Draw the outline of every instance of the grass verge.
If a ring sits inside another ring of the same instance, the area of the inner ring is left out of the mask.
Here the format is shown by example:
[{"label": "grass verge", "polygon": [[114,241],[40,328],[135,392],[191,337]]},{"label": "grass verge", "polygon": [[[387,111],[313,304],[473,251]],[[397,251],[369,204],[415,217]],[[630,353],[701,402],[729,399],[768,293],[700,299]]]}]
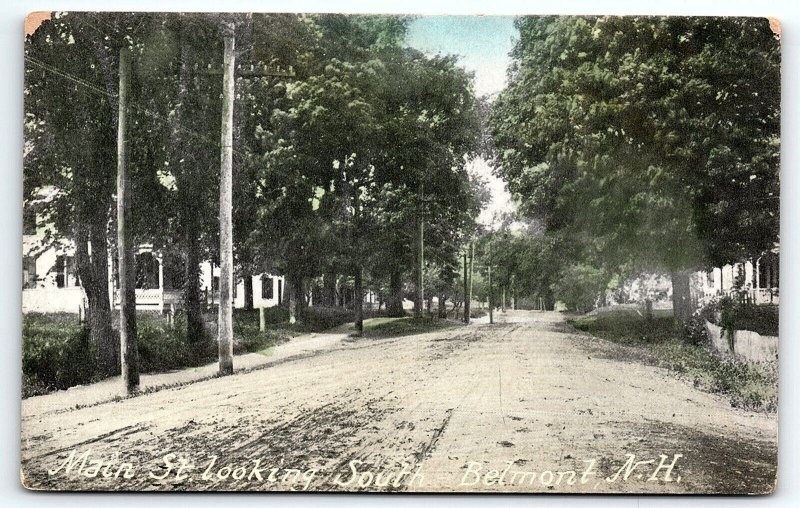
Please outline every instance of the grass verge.
[{"label": "grass verge", "polygon": [[674,329],[672,318],[655,318],[651,321],[627,314],[608,313],[600,315],[579,317],[568,321],[575,328],[611,342],[625,346],[626,356],[674,371],[700,389],[729,396],[732,406],[756,411],[775,412],[777,407],[777,366],[724,359],[713,353],[707,344],[692,344]]},{"label": "grass verge", "polygon": [[[96,368],[96,353],[85,324],[78,323],[76,314],[45,314],[31,313],[23,316],[22,343],[22,396],[27,397],[98,381],[99,377]],[[215,361],[217,357],[216,332],[216,313],[213,309],[204,314],[205,335],[199,343],[192,343],[186,338],[186,316],[179,312],[171,323],[165,315],[152,312],[137,312],[137,337],[140,373],[163,372],[202,365]],[[259,310],[235,310],[233,330],[234,338],[234,354],[256,353],[268,356],[274,353],[275,347],[298,335],[331,329],[353,320],[353,311],[341,308],[309,307],[303,311],[294,325],[288,325],[288,310],[280,307],[265,308],[265,330],[261,331]],[[366,316],[379,315],[370,311]]]},{"label": "grass verge", "polygon": [[[364,321],[364,330],[361,337],[372,339],[379,339],[426,333],[437,331],[459,325],[452,322],[442,319],[426,317],[422,318],[404,317],[395,318],[385,317],[371,319]],[[351,326],[347,326],[347,331],[352,331],[355,329]]]}]

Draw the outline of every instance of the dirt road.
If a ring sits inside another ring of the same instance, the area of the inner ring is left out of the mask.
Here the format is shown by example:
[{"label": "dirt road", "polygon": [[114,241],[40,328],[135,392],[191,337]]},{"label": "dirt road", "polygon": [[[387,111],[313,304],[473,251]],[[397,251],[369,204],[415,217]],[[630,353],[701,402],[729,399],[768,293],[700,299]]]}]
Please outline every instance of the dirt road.
[{"label": "dirt road", "polygon": [[91,490],[305,490],[581,492],[725,492],[762,493],[772,490],[775,478],[777,417],[732,408],[724,398],[704,393],[665,370],[626,360],[614,345],[570,330],[558,314],[519,312],[498,315],[498,325],[475,324],[430,334],[379,340],[344,340],[327,350],[232,377],[211,379],[124,400],[75,409],[42,404],[22,417],[22,477],[28,487]]}]

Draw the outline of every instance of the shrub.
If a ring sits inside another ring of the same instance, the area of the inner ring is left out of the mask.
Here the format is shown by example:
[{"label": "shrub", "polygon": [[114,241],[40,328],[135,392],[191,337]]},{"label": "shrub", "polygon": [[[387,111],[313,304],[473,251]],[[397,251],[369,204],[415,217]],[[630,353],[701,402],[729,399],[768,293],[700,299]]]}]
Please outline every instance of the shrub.
[{"label": "shrub", "polygon": [[690,344],[697,345],[703,345],[707,343],[709,339],[705,323],[705,318],[699,314],[694,314],[684,325],[684,337]]},{"label": "shrub", "polygon": [[740,304],[736,304],[730,311],[729,321],[734,330],[749,330],[763,335],[776,336],[779,334],[779,314],[777,305],[758,305],[744,303]]},{"label": "shrub", "polygon": [[205,336],[197,343],[190,342],[186,334],[186,317],[184,313],[177,313],[171,325],[165,316],[149,314],[137,314],[137,335],[139,355],[139,367],[141,372],[158,372],[172,370],[183,367],[200,365],[214,360],[217,356],[215,341],[210,336]]},{"label": "shrub", "polygon": [[[305,311],[302,317],[303,321],[302,326],[305,331],[314,332],[319,332],[340,326],[343,324],[354,321],[355,317],[354,311],[345,308],[337,307],[308,307]],[[376,312],[369,312],[364,310],[364,318],[373,317],[380,314]]]},{"label": "shrub", "polygon": [[95,349],[91,341],[88,328],[77,323],[74,316],[69,319],[64,319],[58,316],[50,316],[31,314],[23,317],[22,337],[23,341],[22,363],[23,381],[23,396],[26,397],[90,382],[96,377],[96,358]]},{"label": "shrub", "polygon": [[288,332],[280,329],[280,324],[288,320],[288,310],[278,307],[265,308],[265,323],[269,328],[262,332],[260,330],[260,323],[259,310],[237,310],[234,315],[233,333],[234,337],[234,354],[240,354],[246,352],[258,352],[285,341],[291,336]]},{"label": "shrub", "polygon": [[[671,318],[655,318],[649,325],[646,319],[624,314],[608,313],[608,315],[584,316],[571,321],[576,328],[601,338],[636,348],[632,356],[672,370],[693,381],[694,386],[713,392],[727,394],[734,406],[752,410],[775,411],[777,404],[777,369],[771,366],[722,359],[701,345],[676,337]],[[618,350],[617,354],[630,354],[624,350]]]},{"label": "shrub", "polygon": [[593,308],[598,295],[606,289],[606,280],[602,271],[587,265],[579,264],[567,267],[562,271],[558,280],[554,285],[553,290],[555,299],[562,302],[570,309],[583,312]]}]

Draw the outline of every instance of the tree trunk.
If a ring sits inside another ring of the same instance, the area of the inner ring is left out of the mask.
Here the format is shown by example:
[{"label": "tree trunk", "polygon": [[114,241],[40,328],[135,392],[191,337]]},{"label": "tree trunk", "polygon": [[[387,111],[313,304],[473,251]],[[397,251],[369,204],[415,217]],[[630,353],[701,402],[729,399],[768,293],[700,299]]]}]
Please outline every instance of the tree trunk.
[{"label": "tree trunk", "polygon": [[652,321],[653,319],[653,303],[651,299],[647,298],[645,301],[645,316],[647,321]]},{"label": "tree trunk", "polygon": [[186,232],[186,257],[183,293],[186,322],[187,339],[195,348],[194,355],[199,354],[199,347],[204,340],[205,334],[202,311],[200,284],[200,262],[199,241],[196,228]]},{"label": "tree trunk", "polygon": [[390,272],[389,294],[387,300],[387,314],[391,317],[401,317],[405,315],[402,303],[403,299],[402,290],[402,274],[398,266]]},{"label": "tree trunk", "polygon": [[446,303],[446,295],[440,294],[438,298],[438,318],[443,319],[447,318]]},{"label": "tree trunk", "polygon": [[360,336],[363,332],[363,302],[364,298],[363,293],[362,268],[358,262],[355,269],[354,282],[354,306],[355,316],[354,320],[356,333]]},{"label": "tree trunk", "polygon": [[[76,228],[76,253],[75,258],[77,271],[87,300],[87,311],[86,320],[91,340],[97,352],[97,369],[100,376],[111,376],[120,373],[119,344],[113,329],[109,289],[108,247],[106,229],[108,217],[106,208],[100,207],[97,215],[91,222],[78,218]],[[89,255],[88,245],[91,240],[93,254]]]},{"label": "tree trunk", "polygon": [[200,249],[199,240],[200,228],[199,217],[194,208],[197,199],[197,188],[196,179],[190,170],[189,151],[184,138],[183,127],[185,121],[186,103],[192,79],[192,71],[193,55],[191,46],[181,32],[181,56],[175,114],[171,119],[171,167],[176,168],[176,178],[181,209],[185,259],[183,289],[183,305],[186,318],[186,332],[188,341],[193,349],[192,356],[199,357],[201,346],[205,339],[205,333],[202,312],[200,284]]},{"label": "tree trunk", "polygon": [[489,316],[489,320],[490,324],[494,324],[494,305],[493,292],[492,277],[492,273],[491,264],[488,267],[488,279],[489,291],[488,298]]},{"label": "tree trunk", "polygon": [[360,217],[361,213],[361,206],[360,199],[361,187],[357,185],[353,197],[353,207],[354,211],[353,222],[352,244],[354,256],[354,295],[355,327],[356,333],[360,336],[363,332],[363,305],[364,301],[363,282],[363,264],[361,248],[361,221]]},{"label": "tree trunk", "polygon": [[511,278],[511,289],[510,287],[511,292],[510,296],[511,298],[511,302],[512,310],[517,310],[517,293],[515,281],[515,275],[512,275]]},{"label": "tree trunk", "polygon": [[245,273],[243,279],[244,277],[244,310],[252,310],[254,307],[253,289],[253,285],[252,274],[248,273]]},{"label": "tree trunk", "polygon": [[472,242],[470,243],[469,264],[469,289],[465,299],[465,311],[467,318],[467,324],[471,318],[471,302],[473,298],[473,273],[474,259],[474,243]]},{"label": "tree trunk", "polygon": [[284,282],[282,285],[279,280],[279,290],[280,294],[279,299],[279,306],[289,309],[290,294],[291,284],[289,273],[284,277]]},{"label": "tree trunk", "polygon": [[220,196],[219,210],[220,230],[220,288],[218,329],[219,375],[228,375],[233,373],[233,328],[232,305],[233,261],[232,228],[232,172],[233,154],[232,150],[233,134],[235,48],[234,23],[226,23],[223,29],[224,46],[223,69],[223,87],[222,114]]},{"label": "tree trunk", "polygon": [[323,277],[323,289],[322,293],[323,297],[322,304],[326,306],[332,307],[336,306],[337,302],[336,279],[336,274],[333,272],[328,272]]},{"label": "tree trunk", "polygon": [[119,275],[120,307],[120,335],[121,369],[124,386],[129,394],[135,393],[139,387],[138,348],[137,343],[136,308],[135,283],[136,279],[134,248],[129,230],[131,215],[131,184],[127,166],[127,100],[130,75],[130,51],[123,47],[120,51],[119,72],[117,163],[117,240]]},{"label": "tree trunk", "polygon": [[672,289],[673,313],[676,327],[682,327],[690,318],[694,309],[692,308],[690,288],[690,279],[691,271],[682,271],[672,272],[671,276],[672,280]]}]

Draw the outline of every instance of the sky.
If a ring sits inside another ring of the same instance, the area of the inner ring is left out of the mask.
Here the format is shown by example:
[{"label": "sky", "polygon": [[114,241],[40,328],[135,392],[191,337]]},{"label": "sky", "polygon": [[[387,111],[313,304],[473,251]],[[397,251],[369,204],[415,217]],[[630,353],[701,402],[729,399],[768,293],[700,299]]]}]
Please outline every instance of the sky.
[{"label": "sky", "polygon": [[514,17],[510,16],[423,16],[414,20],[409,28],[406,40],[408,45],[431,55],[442,54],[451,54],[460,56],[459,62],[464,68],[475,73],[475,90],[478,95],[498,93],[506,84],[506,70],[510,61],[509,53],[513,47],[517,32],[513,25]]},{"label": "sky", "polygon": [[[514,16],[424,16],[416,19],[410,24],[406,40],[407,45],[430,55],[459,55],[459,64],[467,70],[474,73],[474,86],[477,95],[493,95],[498,93],[506,86],[506,70],[511,60],[509,56],[518,32],[513,24]],[[491,167],[486,160],[479,159],[471,162],[468,168],[470,172],[483,176],[487,181],[492,197],[491,202],[482,212],[478,220],[481,224],[490,225],[494,216],[498,213],[511,211],[513,207],[510,194],[506,191],[505,182],[493,175]]]}]

